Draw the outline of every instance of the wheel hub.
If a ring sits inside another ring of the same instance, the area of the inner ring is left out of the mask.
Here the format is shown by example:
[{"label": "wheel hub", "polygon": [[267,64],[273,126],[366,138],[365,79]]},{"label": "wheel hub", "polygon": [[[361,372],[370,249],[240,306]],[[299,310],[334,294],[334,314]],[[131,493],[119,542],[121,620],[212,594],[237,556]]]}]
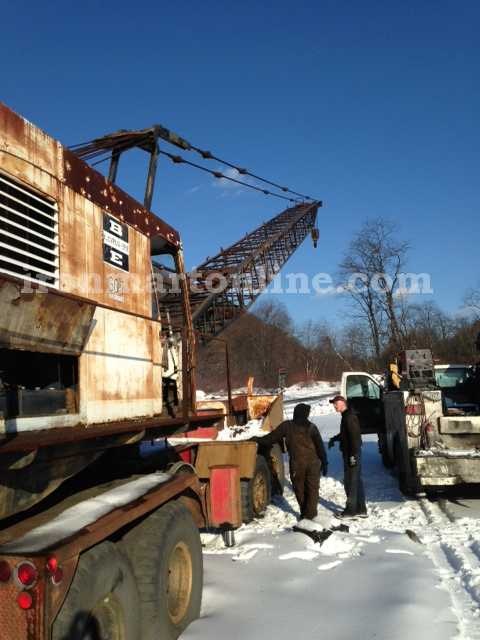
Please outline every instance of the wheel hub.
[{"label": "wheel hub", "polygon": [[178,542],[170,554],[168,569],[168,581],[167,590],[168,612],[171,620],[173,624],[177,624],[182,620],[186,613],[190,602],[191,596],[193,577],[192,559],[187,545],[183,542]]}]

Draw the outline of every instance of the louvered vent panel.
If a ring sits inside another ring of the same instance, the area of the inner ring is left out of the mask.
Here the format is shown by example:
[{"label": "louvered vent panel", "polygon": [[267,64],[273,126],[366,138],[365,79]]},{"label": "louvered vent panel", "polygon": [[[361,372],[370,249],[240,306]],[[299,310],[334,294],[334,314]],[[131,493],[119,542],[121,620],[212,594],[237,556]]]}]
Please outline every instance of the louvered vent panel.
[{"label": "louvered vent panel", "polygon": [[35,192],[28,187],[18,184],[9,177],[0,173],[0,271],[30,281],[43,283],[54,287],[58,287],[58,209],[56,203]]}]

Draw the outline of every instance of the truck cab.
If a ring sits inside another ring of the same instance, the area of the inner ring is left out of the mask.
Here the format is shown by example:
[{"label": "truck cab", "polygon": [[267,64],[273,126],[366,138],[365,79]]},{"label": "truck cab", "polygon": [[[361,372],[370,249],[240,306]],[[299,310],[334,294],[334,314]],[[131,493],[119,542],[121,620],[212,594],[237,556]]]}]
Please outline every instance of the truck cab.
[{"label": "truck cab", "polygon": [[437,386],[441,389],[443,398],[444,414],[448,416],[459,415],[480,415],[480,398],[475,392],[475,381],[476,375],[474,366],[463,364],[439,364],[435,366],[435,377]]},{"label": "truck cab", "polygon": [[[385,388],[375,376],[365,372],[343,372],[340,392],[347,399],[348,405],[358,414],[363,434],[377,433],[380,453],[385,467],[395,467],[401,490],[409,494],[425,488],[435,488],[466,483],[476,483],[480,481],[480,421],[478,395],[478,380],[474,367],[464,364],[458,365],[444,364],[432,366],[429,374],[428,383],[414,371],[413,375],[404,373],[400,387]],[[407,352],[407,358],[424,359],[424,351]]]},{"label": "truck cab", "polygon": [[341,393],[346,399],[349,407],[354,410],[359,418],[362,434],[382,433],[385,428],[385,421],[383,403],[383,397],[384,389],[378,378],[366,372],[353,371],[343,373],[341,383]]}]

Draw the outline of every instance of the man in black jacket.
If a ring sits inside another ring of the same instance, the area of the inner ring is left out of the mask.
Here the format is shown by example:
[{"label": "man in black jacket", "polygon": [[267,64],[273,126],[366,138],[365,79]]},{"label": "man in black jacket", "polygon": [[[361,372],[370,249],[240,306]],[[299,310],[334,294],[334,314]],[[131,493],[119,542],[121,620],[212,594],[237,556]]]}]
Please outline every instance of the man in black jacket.
[{"label": "man in black jacket", "polygon": [[290,471],[290,476],[297,501],[300,508],[300,519],[313,519],[317,516],[320,474],[327,475],[328,461],[324,445],[316,426],[308,420],[311,406],[301,403],[294,407],[293,419],[282,422],[278,427],[265,436],[251,438],[260,446],[270,447],[284,438],[289,455]]},{"label": "man in black jacket", "polygon": [[358,516],[367,517],[367,513],[363,483],[361,476],[361,448],[362,444],[360,424],[358,418],[354,412],[347,407],[347,402],[343,396],[337,395],[330,401],[337,412],[341,413],[340,433],[329,440],[328,447],[333,447],[335,442],[339,440],[344,464],[344,485],[347,498],[345,510],[337,516],[345,518]]}]

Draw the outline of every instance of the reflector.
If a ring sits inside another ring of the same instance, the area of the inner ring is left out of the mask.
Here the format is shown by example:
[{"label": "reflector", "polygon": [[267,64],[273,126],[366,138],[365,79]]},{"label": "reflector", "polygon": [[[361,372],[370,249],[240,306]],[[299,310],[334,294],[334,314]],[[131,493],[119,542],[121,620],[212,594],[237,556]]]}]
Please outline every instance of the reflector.
[{"label": "reflector", "polygon": [[50,556],[52,557],[48,558],[47,563],[46,562],[47,569],[51,574],[55,574],[58,568],[58,561],[56,557],[54,556]]},{"label": "reflector", "polygon": [[17,602],[20,608],[24,610],[27,610],[31,608],[33,603],[33,599],[31,595],[27,592],[24,591],[19,594],[17,598]]}]

